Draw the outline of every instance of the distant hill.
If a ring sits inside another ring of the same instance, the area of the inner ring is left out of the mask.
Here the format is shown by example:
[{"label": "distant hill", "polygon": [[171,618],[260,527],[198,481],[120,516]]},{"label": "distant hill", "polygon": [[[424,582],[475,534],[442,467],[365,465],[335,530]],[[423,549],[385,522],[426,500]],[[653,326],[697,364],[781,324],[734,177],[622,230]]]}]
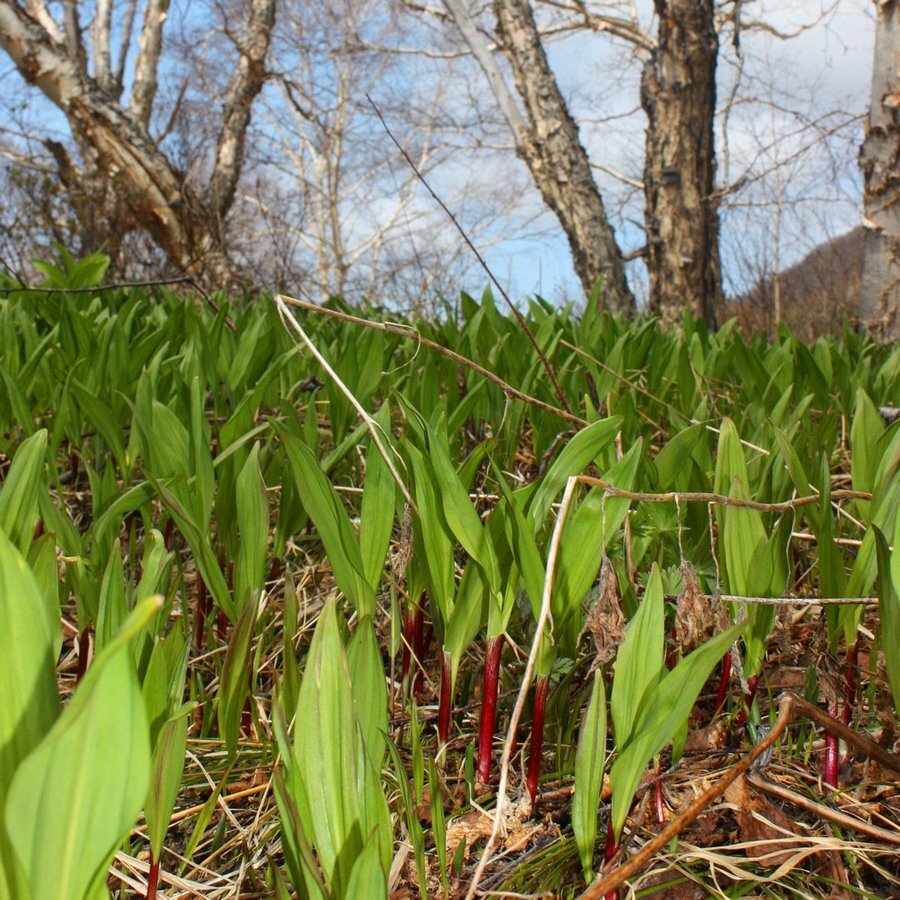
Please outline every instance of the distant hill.
[{"label": "distant hill", "polygon": [[[860,299],[863,256],[863,227],[858,227],[847,233],[817,246],[801,260],[781,273],[779,280],[783,320],[802,338],[810,340],[822,334],[839,332],[844,315],[854,320]],[[774,330],[775,280],[772,276],[760,281],[749,291],[729,304],[728,315],[736,315],[746,330]]]}]

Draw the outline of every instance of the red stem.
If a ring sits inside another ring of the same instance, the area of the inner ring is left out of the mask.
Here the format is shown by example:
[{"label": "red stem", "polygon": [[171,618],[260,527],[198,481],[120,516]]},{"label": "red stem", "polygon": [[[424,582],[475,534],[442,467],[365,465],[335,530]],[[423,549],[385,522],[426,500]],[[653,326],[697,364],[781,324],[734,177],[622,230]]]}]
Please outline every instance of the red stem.
[{"label": "red stem", "polygon": [[658,824],[665,825],[666,821],[665,806],[663,792],[662,774],[663,770],[661,762],[658,768],[657,780],[654,785],[654,793],[656,813]]},{"label": "red stem", "polygon": [[477,770],[477,775],[482,784],[488,784],[490,780],[492,752],[499,684],[499,672],[504,640],[503,634],[487,639],[484,668],[482,706],[481,713]]},{"label": "red stem", "polygon": [[160,861],[151,857],[151,860],[148,875],[147,893],[145,894],[146,900],[156,900],[157,895],[160,867]]},{"label": "red stem", "polygon": [[413,689],[414,694],[417,699],[421,699],[425,692],[425,678],[424,661],[430,647],[433,635],[433,628],[430,623],[425,623],[424,610],[420,605],[417,612],[414,634],[414,653],[416,662]]},{"label": "red stem", "polygon": [[859,648],[857,640],[847,650],[846,659],[844,669],[846,703],[843,708],[842,719],[846,725],[850,723],[855,705],[858,685],[858,658]]},{"label": "red stem", "polygon": [[549,693],[550,675],[543,675],[538,678],[535,689],[530,751],[526,784],[532,803],[535,803],[542,759],[542,750],[545,720],[546,706]]},{"label": "red stem", "polygon": [[759,679],[759,675],[753,675],[748,678],[747,682],[749,690],[744,696],[744,706],[737,718],[736,722],[736,726],[741,726],[746,723],[748,712],[754,700],[758,685]]},{"label": "red stem", "polygon": [[[830,732],[825,732],[824,782],[829,788],[837,789],[838,785],[839,757],[839,741],[838,736]],[[835,702],[829,706],[828,713],[837,718],[839,704]]]},{"label": "red stem", "polygon": [[451,711],[452,691],[451,679],[452,680],[450,655],[442,651],[441,658],[441,679],[437,730],[439,747],[447,742],[449,735]]},{"label": "red stem", "polygon": [[722,659],[722,668],[717,692],[715,710],[713,715],[713,719],[723,707],[727,696],[732,664],[731,654],[729,650]]},{"label": "red stem", "polygon": [[194,643],[197,649],[202,651],[205,640],[205,628],[207,616],[211,610],[212,604],[204,581],[198,577],[197,588],[197,605],[194,632]]},{"label": "red stem", "polygon": [[[604,854],[604,867],[616,856],[620,848],[620,844],[615,838],[611,819],[608,825],[606,842]],[[605,895],[604,900],[617,900],[619,893],[618,889],[614,889]],[[611,866],[610,871],[616,867]]]}]

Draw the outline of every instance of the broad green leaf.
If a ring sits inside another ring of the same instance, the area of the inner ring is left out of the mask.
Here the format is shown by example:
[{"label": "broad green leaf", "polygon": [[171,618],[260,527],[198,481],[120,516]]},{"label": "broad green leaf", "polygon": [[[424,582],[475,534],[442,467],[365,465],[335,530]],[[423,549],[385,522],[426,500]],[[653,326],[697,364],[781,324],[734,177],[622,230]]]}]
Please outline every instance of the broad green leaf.
[{"label": "broad green leaf", "polygon": [[[374,441],[370,441],[366,457],[366,473],[360,514],[359,541],[363,572],[366,580],[373,590],[377,590],[384,572],[385,557],[390,541],[394,518],[396,489],[394,481],[386,462]],[[383,429],[382,441],[387,444],[390,431],[390,411],[386,404],[375,420]]]},{"label": "broad green leaf", "polygon": [[11,841],[21,863],[33,900],[46,897],[80,898],[95,895],[115,850],[131,828],[143,804],[150,777],[150,753],[146,717],[129,645],[156,610],[159,602],[155,597],[136,608],[113,641],[95,659],[71,700],[39,746],[21,763],[13,778],[4,808]]},{"label": "broad green leaf", "polygon": [[391,839],[388,810],[380,782],[369,761],[356,717],[347,659],[338,628],[336,602],[330,599],[322,611],[312,640],[298,700],[296,719],[298,723],[317,723],[314,729],[304,729],[294,742],[292,754],[297,773],[297,782],[303,785],[304,797],[298,807],[304,830],[317,853],[325,883],[330,891],[340,893],[347,886],[353,862],[363,849],[363,836],[378,827],[380,851],[384,867],[388,865]]},{"label": "broad green leaf", "polygon": [[146,799],[144,811],[153,859],[159,860],[174,805],[178,795],[185,763],[185,755],[188,721],[188,715],[193,709],[193,705],[187,705],[178,715],[168,720],[163,726],[156,741],[152,756],[150,786]]},{"label": "broad green leaf", "polygon": [[627,745],[633,736],[635,723],[642,705],[655,688],[664,669],[664,603],[662,579],[658,567],[654,565],[642,600],[627,629],[616,659],[610,710],[617,747],[621,748]]},{"label": "broad green leaf", "polygon": [[413,528],[418,539],[416,549],[424,554],[431,598],[437,608],[437,613],[445,622],[449,615],[454,592],[454,545],[444,526],[439,510],[440,499],[435,493],[433,483],[425,460],[421,453],[408,443],[405,450],[414,474],[414,498],[419,511],[419,517]]},{"label": "broad green leaf", "polygon": [[39,496],[47,490],[43,478],[43,466],[47,448],[48,435],[46,429],[41,429],[21,443],[5,479],[0,485],[0,527],[21,553],[26,554],[31,542],[39,516]]},{"label": "broad green leaf", "polygon": [[696,699],[714,667],[745,628],[743,623],[718,635],[685,657],[659,681],[657,687],[645,695],[632,731],[631,739],[623,745],[617,740],[618,755],[610,771],[610,779],[613,797],[612,823],[616,838],[620,837],[633,798],[641,777],[649,762],[673,737],[689,716]]},{"label": "broad green leaf", "polygon": [[0,653],[4,662],[0,669],[0,755],[0,895],[14,897],[21,888],[16,875],[17,864],[9,841],[12,833],[19,825],[8,820],[5,811],[6,797],[16,770],[40,742],[58,716],[59,708],[55,677],[54,628],[48,606],[32,573],[24,559],[0,529]]},{"label": "broad green leaf", "polygon": [[255,595],[246,604],[233,631],[226,653],[221,679],[218,702],[218,712],[219,732],[225,742],[229,760],[232,762],[236,753],[243,709],[250,691],[252,658],[252,645],[256,630],[258,603]]},{"label": "broad green leaf", "polygon": [[380,772],[384,760],[385,738],[389,728],[384,666],[372,619],[364,618],[360,622],[347,648],[348,665],[356,713],[366,748],[374,770]]},{"label": "broad green leaf", "polygon": [[265,486],[260,469],[260,448],[258,442],[253,448],[238,477],[236,489],[237,517],[240,540],[234,575],[234,601],[238,609],[242,609],[256,591],[260,591],[264,588],[269,516]]},{"label": "broad green leaf", "polygon": [[347,513],[330,482],[312,452],[297,438],[282,428],[279,429],[303,503],[316,526],[338,586],[362,616],[375,614],[375,598],[373,589],[365,579],[359,546]]},{"label": "broad green leaf", "polygon": [[50,656],[54,660],[58,659],[62,644],[62,629],[60,617],[60,585],[59,564],[55,539],[53,534],[45,534],[32,544],[28,562],[38,586],[39,595],[45,605],[52,634],[52,648]]},{"label": "broad green leaf", "polygon": [[564,487],[569,477],[581,473],[598,455],[615,436],[622,424],[622,418],[617,416],[598,421],[581,430],[570,440],[542,478],[534,494],[528,511],[535,529],[540,528],[544,522],[552,504]]},{"label": "broad green leaf", "polygon": [[461,481],[450,459],[446,446],[433,429],[429,428],[429,450],[434,493],[439,500],[439,509],[450,531],[469,556],[482,567],[491,590],[498,590],[500,577],[495,554],[487,532],[469,497],[467,489]]},{"label": "broad green leaf", "polygon": [[374,831],[367,841],[362,852],[353,865],[348,884],[344,896],[348,900],[365,897],[374,900],[387,900],[388,890],[386,874],[380,859],[378,835]]},{"label": "broad green leaf", "polygon": [[[716,516],[724,559],[724,568],[728,587],[732,593],[744,596],[762,596],[768,585],[770,574],[762,564],[766,543],[766,534],[761,515],[757,510],[732,506],[719,505],[716,509]],[[740,438],[732,421],[726,417],[721,424],[715,476],[715,491],[731,498],[751,500],[747,470]]]},{"label": "broad green leaf", "polygon": [[582,721],[575,758],[575,779],[572,806],[572,825],[585,879],[589,883],[593,877],[592,869],[593,853],[597,835],[597,817],[604,772],[607,723],[605,690],[602,672],[598,669],[594,674],[590,699]]}]

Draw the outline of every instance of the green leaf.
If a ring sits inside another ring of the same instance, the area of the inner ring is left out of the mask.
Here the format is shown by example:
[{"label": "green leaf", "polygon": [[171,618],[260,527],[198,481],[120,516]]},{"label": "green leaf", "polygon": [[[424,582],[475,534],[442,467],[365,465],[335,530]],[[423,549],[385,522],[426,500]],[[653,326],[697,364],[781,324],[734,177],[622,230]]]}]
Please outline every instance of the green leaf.
[{"label": "green leaf", "polygon": [[315,457],[302,441],[282,428],[277,428],[283,441],[302,502],[316,526],[339,588],[355,606],[361,617],[366,615],[373,616],[375,612],[375,592],[366,579],[359,547],[350,520],[333,487]]},{"label": "green leaf", "polygon": [[642,704],[646,698],[655,688],[664,669],[664,601],[662,579],[658,568],[654,563],[644,596],[627,629],[616,659],[614,681],[610,706],[616,742],[619,748],[626,746],[634,734],[634,726]]},{"label": "green leaf", "polygon": [[32,540],[39,515],[39,496],[47,491],[43,478],[43,466],[47,448],[48,435],[46,429],[41,429],[21,443],[15,455],[9,471],[0,488],[0,527],[22,554],[26,554]]},{"label": "green leaf", "polygon": [[434,492],[439,501],[439,509],[450,531],[469,556],[481,566],[492,591],[499,590],[500,577],[495,553],[487,532],[468,495],[468,491],[454,468],[443,440],[429,427],[429,450]]},{"label": "green leaf", "polygon": [[10,839],[24,871],[33,900],[46,897],[80,898],[90,895],[103,880],[114,851],[131,828],[143,804],[149,782],[150,754],[146,717],[129,645],[159,607],[157,597],[138,606],[106,649],[98,655],[63,712],[39,746],[22,763],[14,775],[7,799],[5,812]]},{"label": "green leaf", "polygon": [[39,587],[25,560],[0,529],[0,654],[4,662],[0,669],[0,762],[0,895],[13,897],[17,894],[15,868],[9,837],[18,826],[5,816],[5,803],[12,779],[19,765],[37,746],[58,716],[59,702],[56,690],[53,622]]},{"label": "green leaf", "polygon": [[365,897],[374,900],[387,900],[388,892],[386,873],[381,863],[378,836],[377,832],[373,832],[369,837],[362,852],[356,860],[351,871],[349,882],[343,896],[349,899]]},{"label": "green leaf", "polygon": [[219,731],[225,742],[229,760],[232,762],[236,753],[243,709],[250,690],[252,655],[252,643],[255,635],[258,606],[256,599],[252,598],[244,608],[233,631],[226,653],[221,679],[218,703],[218,713]]},{"label": "green leaf", "polygon": [[[642,774],[649,762],[673,737],[686,720],[704,684],[715,666],[744,629],[744,622],[718,635],[681,660],[674,668],[663,677],[656,688],[645,695],[632,730],[631,739],[623,745],[617,738],[618,755],[610,771],[610,779],[613,796],[612,822],[615,836],[619,838]],[[615,690],[618,682],[617,670]]]},{"label": "green leaf", "polygon": [[593,854],[597,833],[597,817],[605,764],[606,724],[606,698],[602,672],[598,669],[594,674],[590,699],[582,721],[575,758],[575,778],[571,817],[573,829],[585,879],[589,883],[592,879]]},{"label": "green leaf", "polygon": [[293,745],[292,756],[296,771],[296,782],[304,790],[297,806],[304,830],[317,853],[326,885],[339,896],[348,883],[353,862],[363,850],[363,837],[377,828],[382,865],[386,868],[390,860],[391,831],[388,809],[378,776],[373,770],[364,746],[356,716],[347,658],[339,632],[335,600],[329,600],[322,611],[311,644],[297,705],[296,722],[315,723],[315,728],[306,728]]},{"label": "green leaf", "polygon": [[[384,572],[385,557],[390,541],[394,518],[396,489],[394,481],[386,462],[374,441],[370,441],[366,457],[365,481],[360,515],[359,540],[363,572],[369,585],[376,591]],[[386,443],[390,428],[390,413],[387,404],[375,419],[385,432],[381,440]]]},{"label": "green leaf", "polygon": [[348,665],[356,713],[360,726],[363,740],[374,770],[380,771],[384,762],[385,738],[389,727],[384,665],[372,620],[367,617],[361,620],[347,648]]},{"label": "green leaf", "polygon": [[256,591],[261,591],[264,586],[269,517],[265,486],[260,469],[260,448],[258,442],[253,448],[238,477],[236,486],[237,520],[240,539],[234,577],[234,602],[241,611]]},{"label": "green leaf", "polygon": [[[766,542],[766,533],[760,513],[753,509],[718,505],[716,511],[721,545],[724,549],[724,567],[728,587],[732,593],[745,596],[762,596],[768,586],[770,574],[763,564]],[[721,425],[715,476],[715,492],[737,499],[751,499],[747,470],[740,438],[733,422],[726,417]]]},{"label": "green leaf", "polygon": [[194,707],[189,704],[177,716],[168,720],[161,729],[152,756],[150,785],[145,804],[145,816],[153,860],[159,860],[171,816],[178,793],[184,768],[188,721],[188,715]]},{"label": "green leaf", "polygon": [[598,455],[615,436],[623,421],[621,417],[616,416],[598,421],[581,430],[570,440],[542,478],[534,494],[528,511],[535,529],[541,528],[552,504],[564,487],[569,477],[581,473]]}]

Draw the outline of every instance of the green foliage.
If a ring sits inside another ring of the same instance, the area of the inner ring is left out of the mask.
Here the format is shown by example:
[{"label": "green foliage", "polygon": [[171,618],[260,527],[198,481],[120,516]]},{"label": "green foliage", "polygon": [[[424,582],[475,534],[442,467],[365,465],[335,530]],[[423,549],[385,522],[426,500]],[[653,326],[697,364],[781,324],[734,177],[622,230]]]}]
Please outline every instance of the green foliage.
[{"label": "green foliage", "polygon": [[[228,758],[193,825],[184,856],[227,851],[228,817],[213,818],[233,767],[273,768],[279,820],[270,827],[284,854],[270,860],[273,893],[311,897],[387,896],[393,841],[405,831],[423,880],[431,863],[447,895],[467,848],[447,859],[443,781],[467,766],[452,748],[434,760],[426,718],[409,724],[410,747],[396,746],[397,721],[388,716],[388,678],[401,638],[404,609],[426,608],[437,646],[422,661],[433,692],[447,653],[452,685],[470,698],[482,642],[507,633],[513,646],[529,647],[544,592],[549,546],[564,486],[573,474],[603,480],[580,485],[566,514],[550,597],[552,622],[541,644],[537,674],[562,673],[585,704],[573,767],[570,747],[580,711],[564,709],[552,725],[562,780],[574,778],[572,861],[590,878],[597,831],[597,805],[607,749],[606,694],[600,672],[587,682],[584,634],[604,554],[609,558],[629,624],[615,662],[609,709],[614,832],[620,835],[645,768],[680,733],[714,664],[739,637],[747,675],[764,670],[775,608],[746,603],[747,623],[709,639],[667,671],[666,595],[681,591],[680,562],[693,562],[701,590],[764,598],[795,591],[837,597],[880,595],[878,638],[895,704],[900,693],[896,546],[900,535],[900,429],[878,413],[900,393],[900,351],[853,333],[807,347],[785,331],[771,342],[684,319],[680,332],[664,332],[655,319],[619,320],[590,306],[580,318],[535,299],[525,316],[583,426],[512,399],[478,373],[393,334],[314,315],[303,325],[371,416],[416,508],[410,507],[358,412],[315,362],[297,352],[270,303],[222,304],[218,313],[168,291],[99,290],[108,262],[100,255],[77,261],[63,253],[59,265],[41,264],[48,287],[98,289],[43,298],[15,291],[0,295],[0,685],[0,896],[102,897],[106,865],[145,805],[146,847],[160,861],[173,809],[193,776],[184,764],[191,740]],[[548,404],[559,403],[540,361],[513,318],[500,313],[489,294],[414,328]],[[697,492],[771,504],[797,496],[816,500],[782,513],[717,503],[711,523],[706,501],[630,499],[613,492]],[[69,700],[60,703],[56,663],[75,650],[63,621],[77,625],[79,652],[93,643],[96,656]],[[841,606],[827,611],[831,647],[855,642],[863,607]],[[521,658],[505,654],[501,704],[522,673]],[[420,820],[426,776],[435,852],[428,849]]]}]

